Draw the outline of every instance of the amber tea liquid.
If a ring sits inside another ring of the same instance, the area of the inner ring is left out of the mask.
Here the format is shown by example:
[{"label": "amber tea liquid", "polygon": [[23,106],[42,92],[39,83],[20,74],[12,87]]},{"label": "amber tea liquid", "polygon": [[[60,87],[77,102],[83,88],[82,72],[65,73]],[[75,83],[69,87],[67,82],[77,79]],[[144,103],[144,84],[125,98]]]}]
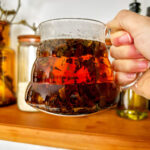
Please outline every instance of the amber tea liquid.
[{"label": "amber tea liquid", "polygon": [[97,41],[77,39],[55,39],[53,40],[49,40],[42,42],[38,48],[37,53],[37,58],[33,67],[32,74],[32,80],[29,85],[26,94],[26,102],[30,105],[36,108],[42,109],[43,111],[47,111],[52,113],[66,115],[78,115],[89,114],[111,106],[116,103],[117,99],[118,90],[114,83],[113,74],[110,63],[108,59],[107,52],[105,44]]}]

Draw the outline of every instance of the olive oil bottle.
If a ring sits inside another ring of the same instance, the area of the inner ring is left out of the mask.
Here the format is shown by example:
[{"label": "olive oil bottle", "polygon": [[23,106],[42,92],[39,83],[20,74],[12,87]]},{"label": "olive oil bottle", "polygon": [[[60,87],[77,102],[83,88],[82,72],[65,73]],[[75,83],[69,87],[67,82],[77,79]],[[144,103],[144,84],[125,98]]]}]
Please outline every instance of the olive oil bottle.
[{"label": "olive oil bottle", "polygon": [[[133,90],[129,89],[126,90],[121,92],[120,97],[120,98],[117,109],[117,114],[122,117],[134,120],[141,120],[147,117],[148,115],[148,100],[143,97],[136,94]],[[131,11],[138,13],[140,13],[141,10],[140,7],[141,4],[139,3],[135,0],[134,2],[129,5]]]}]

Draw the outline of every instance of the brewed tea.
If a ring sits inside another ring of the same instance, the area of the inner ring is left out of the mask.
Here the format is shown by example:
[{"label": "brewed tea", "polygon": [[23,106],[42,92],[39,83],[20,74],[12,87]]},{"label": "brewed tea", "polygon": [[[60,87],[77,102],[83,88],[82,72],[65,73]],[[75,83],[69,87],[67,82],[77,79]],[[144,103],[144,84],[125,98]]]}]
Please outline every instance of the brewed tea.
[{"label": "brewed tea", "polygon": [[43,111],[47,111],[52,113],[66,115],[79,115],[92,113],[111,106],[115,104],[117,99],[118,90],[114,82],[113,74],[109,60],[108,61],[107,51],[104,43],[96,41],[80,39],[53,39],[42,42],[38,48],[37,53],[37,58],[34,64],[32,72],[32,80],[29,85],[27,90],[26,97],[26,102],[30,105],[36,108],[42,109]]}]

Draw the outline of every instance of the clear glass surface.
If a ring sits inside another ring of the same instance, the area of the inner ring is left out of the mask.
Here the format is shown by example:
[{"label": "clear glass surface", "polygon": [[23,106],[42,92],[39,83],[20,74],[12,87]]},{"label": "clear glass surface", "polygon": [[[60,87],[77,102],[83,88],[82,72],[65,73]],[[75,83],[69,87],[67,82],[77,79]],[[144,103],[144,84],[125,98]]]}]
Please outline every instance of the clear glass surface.
[{"label": "clear glass surface", "polygon": [[61,19],[56,19],[47,21],[40,24],[38,29],[38,33],[41,37],[41,43],[37,51],[37,58],[33,66],[31,80],[26,92],[26,102],[31,106],[45,112],[60,115],[66,115],[70,116],[85,115],[93,113],[113,106],[116,104],[118,97],[118,89],[114,81],[113,73],[110,62],[109,62],[107,50],[105,44],[105,38],[106,26],[101,22],[95,20],[74,18],[65,18]]}]

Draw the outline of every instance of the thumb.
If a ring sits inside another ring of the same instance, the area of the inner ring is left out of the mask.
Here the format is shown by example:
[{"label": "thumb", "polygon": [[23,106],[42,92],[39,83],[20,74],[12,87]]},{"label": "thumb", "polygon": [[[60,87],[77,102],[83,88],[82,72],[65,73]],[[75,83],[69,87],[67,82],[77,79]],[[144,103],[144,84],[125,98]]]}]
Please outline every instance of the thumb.
[{"label": "thumb", "polygon": [[149,17],[146,17],[130,11],[126,10],[121,10],[115,18],[107,24],[107,27],[113,32],[121,30],[125,30],[125,31],[130,33],[132,37],[134,37],[142,32],[143,32],[143,28],[145,31],[145,28],[150,28],[150,21]]}]

